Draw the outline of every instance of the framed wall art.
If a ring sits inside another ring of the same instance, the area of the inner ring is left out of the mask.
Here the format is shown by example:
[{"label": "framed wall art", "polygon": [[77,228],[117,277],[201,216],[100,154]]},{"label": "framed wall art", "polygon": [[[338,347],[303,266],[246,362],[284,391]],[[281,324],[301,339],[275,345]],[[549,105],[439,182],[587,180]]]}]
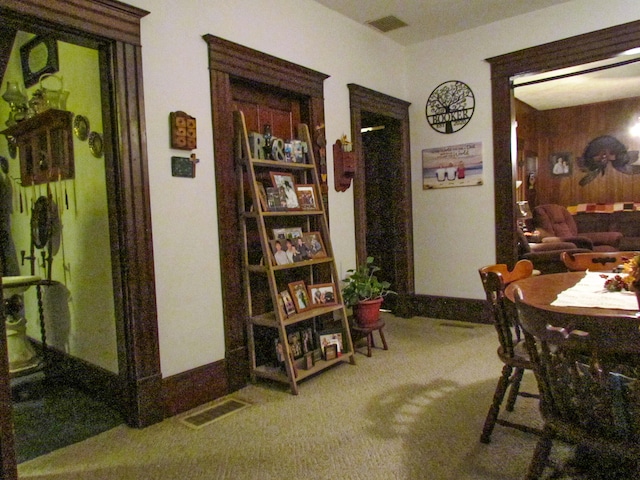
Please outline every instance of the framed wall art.
[{"label": "framed wall art", "polygon": [[48,73],[56,73],[59,69],[58,48],[56,39],[50,36],[37,36],[20,47],[20,57],[24,83],[26,88],[28,88],[38,83],[41,75]]}]

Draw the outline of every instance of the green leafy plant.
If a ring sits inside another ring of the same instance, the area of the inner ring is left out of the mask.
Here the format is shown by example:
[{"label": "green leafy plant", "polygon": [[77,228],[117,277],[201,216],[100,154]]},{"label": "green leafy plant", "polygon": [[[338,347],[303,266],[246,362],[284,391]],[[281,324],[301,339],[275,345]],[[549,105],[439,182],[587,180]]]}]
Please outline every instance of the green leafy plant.
[{"label": "green leafy plant", "polygon": [[347,270],[348,275],[343,281],[342,295],[346,306],[354,307],[358,302],[382,298],[389,294],[395,294],[397,293],[389,289],[390,283],[386,281],[379,281],[375,274],[381,269],[373,264],[374,257],[367,257],[366,263],[359,266],[355,269]]}]

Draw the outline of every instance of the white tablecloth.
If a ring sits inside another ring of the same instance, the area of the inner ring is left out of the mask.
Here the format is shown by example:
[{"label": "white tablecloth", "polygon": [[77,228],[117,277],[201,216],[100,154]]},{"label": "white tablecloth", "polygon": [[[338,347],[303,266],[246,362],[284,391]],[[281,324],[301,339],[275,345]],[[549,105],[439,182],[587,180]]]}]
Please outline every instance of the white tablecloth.
[{"label": "white tablecloth", "polygon": [[[588,307],[600,308],[619,309],[638,311],[639,306],[634,292],[622,291],[624,292],[610,292],[605,289],[604,284],[607,278],[602,278],[603,272],[588,272],[587,270],[585,277],[574,286],[558,294],[557,298],[550,305],[555,306]],[[606,276],[613,276],[617,274],[605,273]]]}]

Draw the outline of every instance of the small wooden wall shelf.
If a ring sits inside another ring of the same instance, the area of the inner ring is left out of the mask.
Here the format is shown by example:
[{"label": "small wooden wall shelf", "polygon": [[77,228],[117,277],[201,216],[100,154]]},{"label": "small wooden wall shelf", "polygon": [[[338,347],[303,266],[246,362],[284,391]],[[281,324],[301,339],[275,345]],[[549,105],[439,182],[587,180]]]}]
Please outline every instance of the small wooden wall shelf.
[{"label": "small wooden wall shelf", "polygon": [[68,111],[49,109],[8,128],[0,133],[14,138],[19,151],[21,181],[23,186],[37,185],[59,180],[74,178],[74,162],[72,121],[73,113]]}]

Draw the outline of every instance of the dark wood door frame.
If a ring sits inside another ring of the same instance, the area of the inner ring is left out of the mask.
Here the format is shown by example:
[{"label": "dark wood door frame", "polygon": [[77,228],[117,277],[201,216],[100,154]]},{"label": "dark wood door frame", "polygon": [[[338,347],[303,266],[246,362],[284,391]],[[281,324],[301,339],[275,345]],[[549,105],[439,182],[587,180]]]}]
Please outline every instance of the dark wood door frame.
[{"label": "dark wood door frame", "polygon": [[[125,419],[130,426],[143,427],[162,420],[163,415],[153,256],[144,109],[140,36],[140,19],[149,12],[112,0],[76,0],[72,3],[64,0],[0,0],[0,16],[4,23],[36,33],[52,32],[60,39],[98,49],[101,73],[105,160],[107,165],[107,182],[118,349],[119,378],[114,396],[120,398]],[[0,436],[2,459],[0,478],[16,479],[15,452],[8,453],[9,444]],[[0,408],[0,429],[12,432],[12,419]],[[2,391],[0,399],[6,398],[7,391]],[[0,370],[4,370],[4,362],[0,362]],[[0,375],[9,375],[5,369]]]},{"label": "dark wood door frame", "polygon": [[542,72],[583,64],[612,57],[632,48],[640,47],[640,20],[628,23],[487,59],[491,66],[493,119],[494,177],[495,191],[494,195],[496,250],[496,263],[514,264],[517,259],[516,222],[514,205],[515,199],[514,163],[512,159],[516,158],[512,128],[515,118],[511,78],[517,75]]},{"label": "dark wood door frame", "polygon": [[[218,380],[229,393],[246,385],[249,375],[249,368],[245,325],[246,309],[242,286],[242,261],[238,247],[240,243],[240,228],[237,216],[236,191],[238,183],[234,166],[233,100],[232,95],[234,82],[252,83],[298,96],[300,100],[302,121],[308,124],[313,138],[317,134],[316,127],[324,125],[323,81],[329,76],[212,35],[205,35],[204,40],[208,43],[214,147],[215,153],[216,198],[218,216],[225,340],[225,367],[227,378]],[[319,159],[318,145],[314,144],[315,156]]]},{"label": "dark wood door frame", "polygon": [[353,182],[356,246],[356,256],[358,264],[365,262],[367,257],[366,234],[367,227],[366,210],[366,183],[361,129],[363,111],[399,120],[401,125],[401,151],[399,152],[397,196],[394,202],[394,208],[397,212],[393,228],[397,233],[397,253],[394,277],[398,281],[394,288],[399,294],[396,313],[402,315],[411,313],[407,301],[415,293],[414,270],[412,206],[410,137],[409,118],[408,110],[410,103],[355,84],[348,84],[350,99],[351,125],[353,143],[356,154],[356,172]]}]

